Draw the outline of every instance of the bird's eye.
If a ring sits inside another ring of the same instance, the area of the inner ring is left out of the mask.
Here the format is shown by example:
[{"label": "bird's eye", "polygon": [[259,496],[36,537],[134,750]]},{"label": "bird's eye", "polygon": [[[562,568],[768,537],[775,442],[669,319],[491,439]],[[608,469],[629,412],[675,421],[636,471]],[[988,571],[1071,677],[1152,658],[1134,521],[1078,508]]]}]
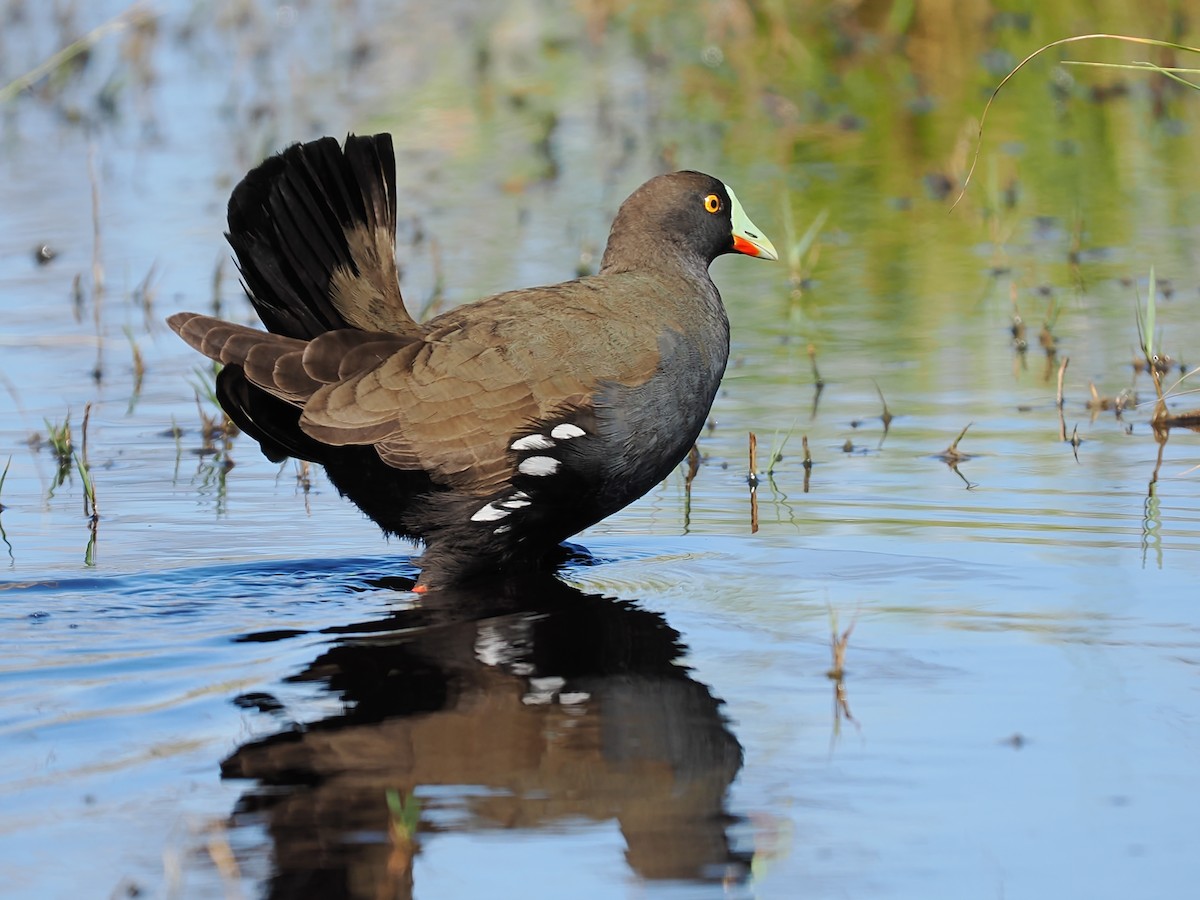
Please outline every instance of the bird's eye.
[{"label": "bird's eye", "polygon": [[715,214],[721,210],[722,206],[720,198],[715,194],[709,194],[704,199],[704,207],[707,212],[711,214]]}]

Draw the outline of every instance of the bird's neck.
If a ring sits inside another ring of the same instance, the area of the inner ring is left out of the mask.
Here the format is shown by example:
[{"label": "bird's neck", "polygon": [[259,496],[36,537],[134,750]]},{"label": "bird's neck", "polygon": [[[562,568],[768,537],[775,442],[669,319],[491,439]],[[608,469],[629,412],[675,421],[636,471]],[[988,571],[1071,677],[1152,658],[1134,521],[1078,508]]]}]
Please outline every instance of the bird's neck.
[{"label": "bird's neck", "polygon": [[674,242],[657,235],[648,238],[644,233],[622,231],[615,228],[610,236],[601,261],[599,274],[613,274],[635,272],[668,276],[680,276],[703,283],[711,283],[708,271],[708,261],[685,244]]}]

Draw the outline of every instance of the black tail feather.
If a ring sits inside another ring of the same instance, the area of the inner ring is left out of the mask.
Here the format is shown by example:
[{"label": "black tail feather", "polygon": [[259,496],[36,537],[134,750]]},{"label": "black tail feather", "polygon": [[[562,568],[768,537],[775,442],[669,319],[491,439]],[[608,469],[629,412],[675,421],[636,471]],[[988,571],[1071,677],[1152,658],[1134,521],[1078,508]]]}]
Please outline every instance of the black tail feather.
[{"label": "black tail feather", "polygon": [[227,365],[217,374],[215,390],[219,403],[240,430],[258,442],[264,455],[273,462],[281,462],[290,456],[321,464],[330,448],[305,434],[299,426],[300,409],[250,384],[240,366]]},{"label": "black tail feather", "polygon": [[[396,163],[393,145],[389,136],[361,137],[352,135],[347,137],[344,152],[345,160],[351,172],[352,182],[360,187],[358,195],[363,218],[373,230],[385,230],[394,237],[396,231],[397,209]],[[368,190],[365,186],[382,186],[383,190]]]},{"label": "black tail feather", "polygon": [[352,326],[333,303],[330,288],[334,271],[361,274],[346,234],[358,228],[372,235],[382,231],[394,246],[396,211],[395,159],[390,134],[348,137],[344,151],[331,136],[305,144],[296,144],[254,168],[233,191],[228,208],[228,239],[235,252],[247,290],[259,316],[270,331],[308,340],[327,331]]},{"label": "black tail feather", "polygon": [[383,463],[373,446],[330,447],[308,436],[299,425],[301,410],[271,395],[250,383],[239,365],[227,365],[217,374],[216,395],[223,409],[242,431],[259,443],[262,453],[274,463],[292,457],[323,465],[330,480],[343,496],[347,496],[389,535],[420,537],[406,523],[405,514],[417,497],[436,490],[427,474],[421,470],[399,471]]}]

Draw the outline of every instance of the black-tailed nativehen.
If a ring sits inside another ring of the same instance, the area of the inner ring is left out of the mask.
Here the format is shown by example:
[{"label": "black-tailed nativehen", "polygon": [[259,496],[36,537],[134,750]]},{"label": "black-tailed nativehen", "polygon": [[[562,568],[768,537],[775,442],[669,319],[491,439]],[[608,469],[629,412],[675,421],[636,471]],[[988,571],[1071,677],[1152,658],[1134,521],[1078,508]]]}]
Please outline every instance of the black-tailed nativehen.
[{"label": "black-tailed nativehen", "polygon": [[230,417],[273,461],[291,457],[323,464],[332,483],[386,532],[425,543],[417,590],[494,574],[526,572],[554,564],[562,541],[624,507],[661,482],[686,455],[702,430],[727,363],[730,325],[708,264],[726,252],[776,259],[774,247],[746,216],[731,188],[704,173],[681,171],[652,178],[623,202],[613,223],[598,274],[558,284],[505,292],[451,309],[422,324],[414,320],[402,301],[395,258],[397,191],[392,139],[386,135],[348,137],[343,148],[332,137],[292,146],[253,169],[235,189],[228,206],[229,235],[249,297],[267,332],[193,313],[176,313],[168,322],[190,346],[223,365],[216,382],[217,398]]}]

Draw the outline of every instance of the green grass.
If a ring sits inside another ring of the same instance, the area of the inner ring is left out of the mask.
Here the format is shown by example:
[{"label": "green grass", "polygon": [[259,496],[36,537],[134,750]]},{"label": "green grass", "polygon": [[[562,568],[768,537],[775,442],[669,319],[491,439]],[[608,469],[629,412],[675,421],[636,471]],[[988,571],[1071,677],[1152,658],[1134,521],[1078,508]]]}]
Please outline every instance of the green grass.
[{"label": "green grass", "polygon": [[55,490],[64,483],[68,476],[72,467],[74,448],[69,415],[62,423],[52,423],[47,418],[43,420],[47,429],[47,437],[45,443],[50,449],[56,465],[56,472],[48,496],[53,496]]},{"label": "green grass", "polygon": [[47,429],[47,443],[60,466],[70,463],[73,450],[73,444],[69,416],[61,423],[52,423],[47,419],[43,419]]},{"label": "green grass", "polygon": [[[10,455],[7,460],[3,472],[0,472],[0,496],[2,496],[4,485],[10,469],[12,457]],[[1,501],[0,504],[0,511],[3,511],[5,507]]]},{"label": "green grass", "polygon": [[90,467],[80,454],[74,452],[73,459],[77,471],[80,477],[84,495],[84,514],[90,519],[98,518],[98,514],[95,510],[95,494],[94,485],[90,471]]}]

